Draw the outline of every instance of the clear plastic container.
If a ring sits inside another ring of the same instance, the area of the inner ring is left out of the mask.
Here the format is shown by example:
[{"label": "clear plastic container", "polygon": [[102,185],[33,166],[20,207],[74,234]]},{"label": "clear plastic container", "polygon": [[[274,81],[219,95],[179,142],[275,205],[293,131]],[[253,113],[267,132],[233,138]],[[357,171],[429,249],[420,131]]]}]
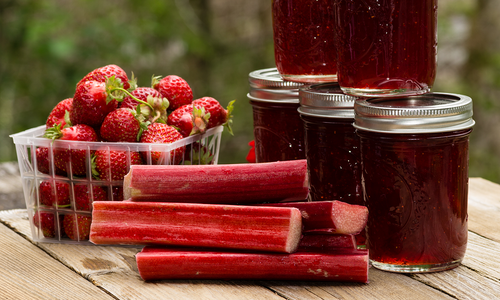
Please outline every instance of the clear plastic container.
[{"label": "clear plastic container", "polygon": [[[151,152],[161,152],[160,164],[169,164],[174,160],[180,164],[199,164],[204,163],[217,164],[223,126],[219,126],[208,130],[203,134],[188,137],[170,144],[132,143],[89,142],[53,140],[42,137],[47,126],[43,125],[25,131],[10,135],[13,139],[16,149],[22,182],[24,195],[32,233],[33,240],[39,242],[92,244],[86,239],[82,240],[78,239],[74,240],[70,239],[64,231],[63,220],[66,215],[79,215],[85,218],[91,217],[92,205],[82,205],[81,196],[88,196],[91,203],[95,200],[121,201],[123,196],[123,180],[108,181],[95,179],[92,175],[92,154],[97,150],[110,151],[122,151],[126,152],[127,168],[127,173],[130,166],[130,152],[145,153],[146,158],[142,164],[151,164]],[[87,175],[80,177],[69,174],[59,174],[55,167],[53,154],[55,149],[83,150],[86,154]],[[41,186],[48,185],[55,199],[54,203],[48,204],[41,192]],[[37,151],[46,151],[47,163],[43,165],[38,159]]]},{"label": "clear plastic container", "polygon": [[302,121],[297,110],[300,105],[298,97],[298,89],[304,84],[284,81],[280,76],[276,68],[269,68],[250,72],[249,77],[250,91],[247,96],[250,100],[253,111],[253,121],[255,144],[256,163],[301,159],[305,159],[304,142],[304,131]]},{"label": "clear plastic container", "polygon": [[371,263],[376,268],[392,272],[413,273],[442,271],[458,266],[464,257],[467,245],[468,157],[469,136],[473,126],[471,98],[462,95],[441,93],[430,93],[424,95],[399,98],[376,98],[360,100],[355,103],[355,126],[361,142],[362,176],[364,199],[370,213],[366,230]]}]

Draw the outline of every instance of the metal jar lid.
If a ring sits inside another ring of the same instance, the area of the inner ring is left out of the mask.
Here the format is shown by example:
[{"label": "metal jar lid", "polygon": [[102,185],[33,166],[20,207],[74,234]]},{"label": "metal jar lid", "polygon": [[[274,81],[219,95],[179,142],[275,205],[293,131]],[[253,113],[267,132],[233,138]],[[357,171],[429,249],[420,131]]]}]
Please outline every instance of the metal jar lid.
[{"label": "metal jar lid", "polygon": [[299,113],[303,115],[318,117],[339,118],[354,118],[354,102],[359,98],[344,94],[337,82],[331,82],[333,83],[328,83],[305,86],[299,89],[299,103],[300,101]]},{"label": "metal jar lid", "polygon": [[355,120],[354,127],[358,129],[377,132],[390,133],[407,133],[411,134],[422,133],[445,132],[468,129],[474,125],[472,99],[467,96],[457,94],[445,93],[429,93],[421,95],[405,97],[391,98],[369,98],[356,101],[354,108],[355,112]]},{"label": "metal jar lid", "polygon": [[291,103],[298,103],[298,89],[305,84],[301,83],[293,82],[283,80],[276,67],[264,69],[258,70],[249,73],[249,79],[250,91],[246,96],[251,100],[268,102]]}]

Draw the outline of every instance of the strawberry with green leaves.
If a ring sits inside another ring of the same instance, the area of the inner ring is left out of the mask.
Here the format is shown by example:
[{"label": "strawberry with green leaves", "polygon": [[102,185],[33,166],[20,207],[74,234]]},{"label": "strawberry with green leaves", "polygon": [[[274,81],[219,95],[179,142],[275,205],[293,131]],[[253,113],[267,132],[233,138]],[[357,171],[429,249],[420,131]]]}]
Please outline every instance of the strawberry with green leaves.
[{"label": "strawberry with green leaves", "polygon": [[153,77],[152,83],[152,87],[160,92],[163,97],[167,98],[170,104],[169,110],[172,111],[186,104],[190,104],[193,99],[193,93],[191,88],[188,83],[184,79],[179,76],[175,75],[169,75],[163,78],[159,77]]},{"label": "strawberry with green leaves", "polygon": [[121,102],[119,107],[123,108],[127,108],[134,109],[141,103],[136,100],[137,99],[147,102],[149,96],[156,98],[163,98],[159,91],[156,90],[150,87],[139,87],[134,90],[130,92],[131,96],[128,95],[124,97],[122,102]]},{"label": "strawberry with green leaves", "polygon": [[77,214],[68,214],[64,216],[63,227],[64,231],[69,238],[73,240],[79,241],[88,240],[89,238],[91,222],[91,216],[89,215],[75,213]]},{"label": "strawberry with green leaves", "polygon": [[[173,127],[163,123],[151,123],[148,127],[142,134],[140,142],[143,143],[170,144],[183,138],[183,136]],[[151,164],[178,164],[182,161],[185,151],[185,147],[181,147],[170,151],[170,160],[167,160],[168,153],[161,151],[151,151]],[[148,162],[148,152],[141,152],[144,162]]]},{"label": "strawberry with green leaves", "polygon": [[41,182],[39,186],[39,200],[41,205],[50,206],[56,205],[59,207],[70,207],[70,188],[69,184],[70,183],[55,179],[49,179]]},{"label": "strawberry with green leaves", "polygon": [[125,89],[129,89],[131,85],[129,81],[128,77],[125,71],[120,67],[114,64],[110,64],[93,70],[83,77],[79,82],[77,86],[87,81],[94,81],[101,82],[105,83],[107,79],[113,76],[119,80]]},{"label": "strawberry with green leaves", "polygon": [[141,155],[137,152],[129,151],[110,150],[104,149],[106,150],[97,150],[94,155],[93,162],[93,175],[101,180],[112,181],[122,181],[129,170],[131,165],[137,165],[144,164]]},{"label": "strawberry with green leaves", "polygon": [[226,126],[232,135],[232,113],[234,101],[231,101],[226,109],[215,99],[211,97],[204,97],[193,101],[191,104],[182,106],[174,111],[168,116],[167,123],[168,124],[178,129],[181,134],[185,137],[195,134],[204,133],[207,129],[222,125]]},{"label": "strawberry with green leaves", "polygon": [[[57,169],[69,174],[70,173],[77,176],[82,176],[86,175],[87,171],[86,149],[69,149],[69,147],[61,147],[63,146],[54,148],[54,163]],[[61,128],[59,124],[45,131],[44,137],[54,140],[77,141],[94,142],[98,141],[97,135],[93,128],[84,124],[79,124],[64,128]],[[94,150],[90,150],[92,154]]]},{"label": "strawberry with green leaves", "polygon": [[53,108],[48,117],[46,121],[46,128],[50,128],[57,124],[61,124],[61,127],[65,127],[67,121],[65,118],[66,114],[70,112],[72,107],[73,98],[68,98],[61,101]]},{"label": "strawberry with green leaves", "polygon": [[[70,113],[70,120],[72,125],[81,124],[85,124],[96,128],[100,127],[106,115],[118,107],[118,101],[111,98],[107,89],[107,83],[89,80],[79,84],[73,97],[73,104]],[[110,79],[111,85],[119,83],[113,78]]]}]

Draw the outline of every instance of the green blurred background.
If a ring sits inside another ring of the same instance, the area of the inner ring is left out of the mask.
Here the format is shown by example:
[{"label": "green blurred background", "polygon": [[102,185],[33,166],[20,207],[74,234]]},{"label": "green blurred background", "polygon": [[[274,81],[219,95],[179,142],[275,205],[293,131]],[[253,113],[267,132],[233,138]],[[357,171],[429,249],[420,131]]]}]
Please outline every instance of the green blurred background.
[{"label": "green blurred background", "polygon": [[[75,85],[83,76],[95,68],[109,64],[118,64],[130,75],[133,71],[141,86],[149,86],[152,75],[180,75],[191,85],[195,97],[212,96],[226,106],[229,101],[236,99],[234,114],[234,136],[223,133],[219,163],[231,163],[244,162],[249,149],[248,142],[253,139],[252,126],[252,109],[246,96],[248,89],[248,72],[274,66],[271,12],[271,0],[136,0],[71,0],[0,0],[0,161],[16,161],[15,148],[9,135],[45,123],[48,113],[59,101],[73,96]],[[470,156],[470,176],[479,176],[500,183],[500,116],[500,6],[497,0],[439,0],[439,38],[438,71],[433,91],[460,93],[471,96],[474,101],[474,118],[477,124],[471,137]]]}]

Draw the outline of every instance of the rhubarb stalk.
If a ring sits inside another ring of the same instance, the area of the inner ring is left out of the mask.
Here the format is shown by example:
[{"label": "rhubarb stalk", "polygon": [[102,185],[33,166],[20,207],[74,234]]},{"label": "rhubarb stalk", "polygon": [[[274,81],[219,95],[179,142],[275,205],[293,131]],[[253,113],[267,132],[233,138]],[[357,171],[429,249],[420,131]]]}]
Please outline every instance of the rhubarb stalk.
[{"label": "rhubarb stalk", "polygon": [[132,165],[124,180],[124,198],[136,201],[183,202],[230,204],[287,201],[302,201],[307,198],[309,191],[309,184],[307,174],[307,160],[287,161],[263,163],[249,163],[218,165]]},{"label": "rhubarb stalk", "polygon": [[334,234],[304,234],[301,239],[298,248],[298,252],[325,252],[336,251],[340,249],[349,249],[353,250],[357,249],[356,239],[354,235]]},{"label": "rhubarb stalk", "polygon": [[323,201],[301,202],[275,203],[259,204],[263,206],[284,207],[294,207],[300,210],[303,218],[304,232],[330,233],[345,234],[358,234],[365,228],[368,217],[368,210],[365,206],[349,204],[344,202],[335,200],[336,201]]},{"label": "rhubarb stalk", "polygon": [[301,229],[302,225],[300,212],[297,208],[275,207],[257,207],[233,205],[222,205],[181,203],[114,201],[98,201],[93,203],[92,222],[90,232],[90,241],[96,244],[133,244],[140,245],[155,244],[240,249],[288,253],[296,251],[301,235]]},{"label": "rhubarb stalk", "polygon": [[299,252],[291,254],[245,253],[206,251],[202,251],[194,249],[183,249],[150,247],[146,247],[135,256],[139,273],[142,278],[147,281],[153,280],[176,279],[213,279],[236,280],[242,279],[263,280],[292,280],[325,281],[368,282],[368,270],[369,266],[368,251],[352,250],[346,250],[328,253],[317,253]]}]

